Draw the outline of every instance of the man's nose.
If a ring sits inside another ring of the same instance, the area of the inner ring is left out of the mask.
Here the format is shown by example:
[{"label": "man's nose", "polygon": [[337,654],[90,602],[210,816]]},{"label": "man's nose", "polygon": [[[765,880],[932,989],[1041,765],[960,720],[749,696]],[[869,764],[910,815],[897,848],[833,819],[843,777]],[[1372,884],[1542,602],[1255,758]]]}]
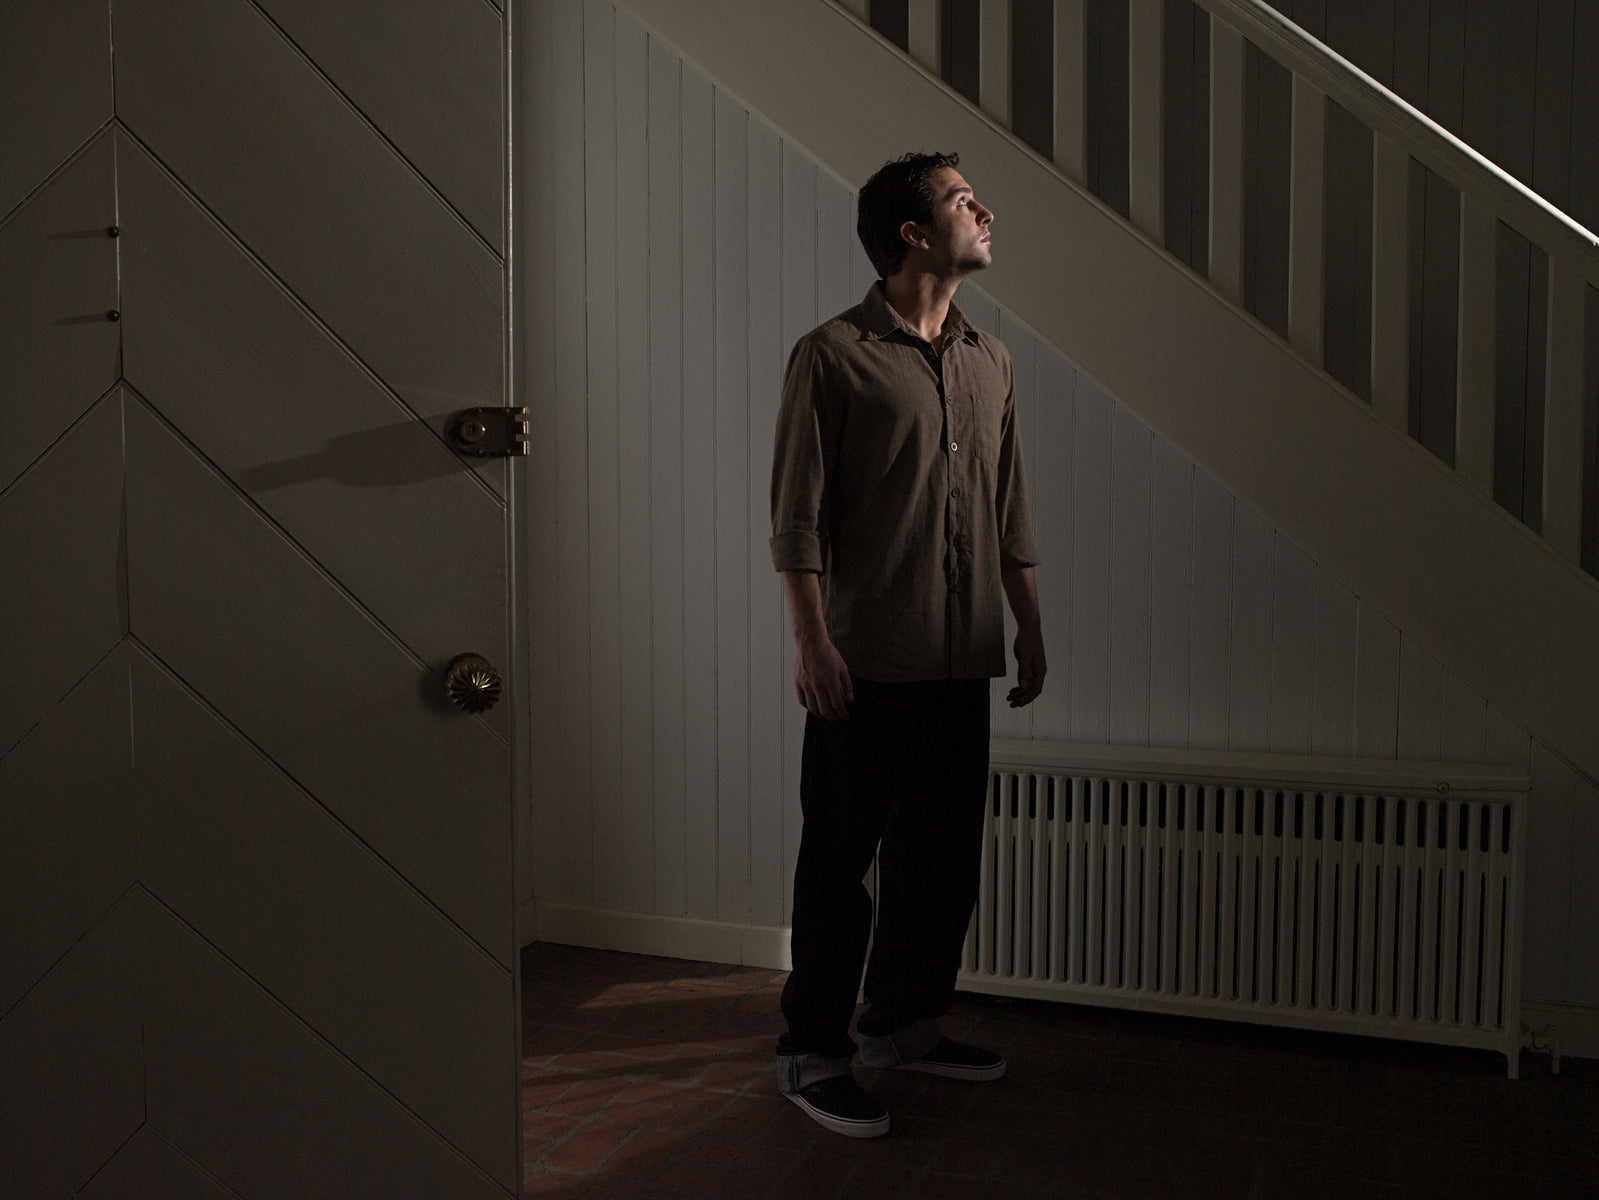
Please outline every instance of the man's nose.
[{"label": "man's nose", "polygon": [[978,210],[978,221],[980,225],[986,226],[992,222],[993,218],[993,212],[979,203],[976,206]]}]

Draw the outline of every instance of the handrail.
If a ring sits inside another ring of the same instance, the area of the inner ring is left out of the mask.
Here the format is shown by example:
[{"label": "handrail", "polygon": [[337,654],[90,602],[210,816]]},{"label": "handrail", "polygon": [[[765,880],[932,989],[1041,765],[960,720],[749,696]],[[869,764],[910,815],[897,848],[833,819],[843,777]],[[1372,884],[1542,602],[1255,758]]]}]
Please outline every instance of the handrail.
[{"label": "handrail", "polygon": [[1503,205],[1497,206],[1525,236],[1549,250],[1562,241],[1582,257],[1589,279],[1599,281],[1599,237],[1364,71],[1307,33],[1262,0],[1192,0],[1198,6],[1229,23],[1277,61],[1301,75],[1367,125],[1404,146],[1416,158],[1456,187],[1476,193],[1482,188]]}]

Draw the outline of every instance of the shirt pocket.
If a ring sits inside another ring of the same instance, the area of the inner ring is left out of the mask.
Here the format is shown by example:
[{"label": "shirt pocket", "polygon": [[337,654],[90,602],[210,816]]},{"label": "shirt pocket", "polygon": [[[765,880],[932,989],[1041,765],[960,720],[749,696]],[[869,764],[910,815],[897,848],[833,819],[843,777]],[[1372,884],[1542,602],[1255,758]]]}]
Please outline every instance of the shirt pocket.
[{"label": "shirt pocket", "polygon": [[975,457],[992,466],[997,466],[1001,450],[1004,407],[1004,394],[996,391],[990,392],[979,390],[969,396],[969,425],[968,439]]}]

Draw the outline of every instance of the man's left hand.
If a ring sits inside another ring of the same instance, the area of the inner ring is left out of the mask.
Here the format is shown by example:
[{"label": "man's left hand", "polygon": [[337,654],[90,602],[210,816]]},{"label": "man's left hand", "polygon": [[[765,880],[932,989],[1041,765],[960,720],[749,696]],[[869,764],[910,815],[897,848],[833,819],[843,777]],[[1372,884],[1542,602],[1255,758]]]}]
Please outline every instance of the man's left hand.
[{"label": "man's left hand", "polygon": [[1017,663],[1017,685],[1010,690],[1007,696],[1008,704],[1014,708],[1028,705],[1040,695],[1047,671],[1043,640],[1040,627],[1033,625],[1019,629],[1014,642],[1014,652]]}]

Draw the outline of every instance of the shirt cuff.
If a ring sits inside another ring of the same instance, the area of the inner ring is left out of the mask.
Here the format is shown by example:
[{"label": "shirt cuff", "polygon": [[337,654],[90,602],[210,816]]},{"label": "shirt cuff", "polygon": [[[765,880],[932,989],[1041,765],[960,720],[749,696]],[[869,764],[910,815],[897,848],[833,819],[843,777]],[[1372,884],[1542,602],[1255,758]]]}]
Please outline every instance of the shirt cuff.
[{"label": "shirt cuff", "polygon": [[806,571],[820,574],[823,569],[820,536],[811,532],[787,532],[774,535],[769,539],[773,564],[776,571]]}]

